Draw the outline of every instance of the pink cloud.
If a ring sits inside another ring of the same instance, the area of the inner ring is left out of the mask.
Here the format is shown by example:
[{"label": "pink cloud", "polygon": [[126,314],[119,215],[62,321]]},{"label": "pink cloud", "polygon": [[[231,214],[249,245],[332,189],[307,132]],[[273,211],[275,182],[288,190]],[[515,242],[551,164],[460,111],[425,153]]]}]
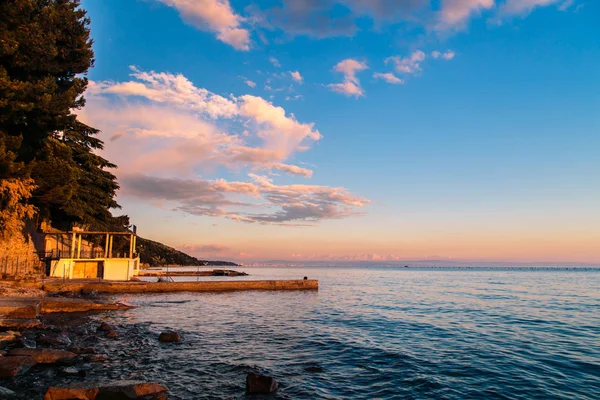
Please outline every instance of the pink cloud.
[{"label": "pink cloud", "polygon": [[159,0],[159,1],[178,10],[185,21],[201,30],[211,31],[216,33],[219,40],[230,45],[236,49],[246,51],[250,49],[250,32],[240,26],[244,19],[234,12],[228,0]]}]

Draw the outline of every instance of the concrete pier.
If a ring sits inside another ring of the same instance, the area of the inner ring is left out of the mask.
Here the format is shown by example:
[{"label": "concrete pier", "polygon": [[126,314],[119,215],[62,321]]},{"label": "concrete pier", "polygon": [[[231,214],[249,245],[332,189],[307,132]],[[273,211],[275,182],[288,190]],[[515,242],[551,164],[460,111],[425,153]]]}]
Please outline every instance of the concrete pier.
[{"label": "concrete pier", "polygon": [[260,281],[211,281],[189,282],[99,282],[95,281],[85,282],[48,282],[43,285],[42,289],[49,293],[68,292],[78,292],[82,290],[89,290],[101,293],[112,293],[116,294],[125,293],[159,293],[182,292],[217,292],[234,291],[257,290],[279,291],[292,290],[318,290],[318,280],[262,280]]}]

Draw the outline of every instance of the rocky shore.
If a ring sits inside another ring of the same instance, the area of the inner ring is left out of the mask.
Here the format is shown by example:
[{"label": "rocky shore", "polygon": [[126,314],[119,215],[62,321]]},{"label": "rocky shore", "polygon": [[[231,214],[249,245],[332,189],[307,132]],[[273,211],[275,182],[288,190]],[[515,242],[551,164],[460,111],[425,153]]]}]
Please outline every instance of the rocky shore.
[{"label": "rocky shore", "polygon": [[[146,371],[157,368],[156,362],[160,362],[160,369],[169,369],[168,356],[161,356],[162,351],[171,354],[177,351],[177,346],[186,346],[185,337],[173,330],[155,329],[151,323],[129,323],[131,306],[94,293],[66,293],[49,296],[34,290],[24,289],[23,296],[15,297],[18,289],[4,291],[13,295],[9,297],[0,297],[0,399],[35,400],[54,400],[77,399],[90,400],[113,399],[128,399],[161,400],[169,398],[169,389],[161,381],[153,382],[145,380]],[[278,384],[275,379],[247,370],[245,394],[270,393],[277,390]],[[240,396],[245,391],[240,386]],[[0,290],[5,286],[0,281]]]},{"label": "rocky shore", "polygon": [[[88,296],[62,297],[51,297],[36,289],[28,289],[0,284],[0,290],[4,296],[0,298],[0,399],[37,399],[52,400],[75,399],[130,399],[159,400],[166,399],[168,390],[165,386],[153,382],[113,379],[109,376],[99,379],[114,350],[110,343],[129,333],[122,328],[100,321],[111,312],[130,309],[129,305],[100,298],[92,292]],[[91,373],[96,379],[86,379]]]}]

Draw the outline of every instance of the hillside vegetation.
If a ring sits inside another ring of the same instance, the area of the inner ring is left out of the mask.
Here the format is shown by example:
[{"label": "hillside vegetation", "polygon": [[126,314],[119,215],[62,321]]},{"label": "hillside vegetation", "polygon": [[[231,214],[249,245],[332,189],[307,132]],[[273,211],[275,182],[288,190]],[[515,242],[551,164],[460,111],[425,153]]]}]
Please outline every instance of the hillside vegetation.
[{"label": "hillside vegetation", "polygon": [[137,250],[140,255],[140,261],[151,266],[173,265],[186,266],[237,266],[237,264],[232,262],[224,261],[201,260],[158,242],[138,237],[137,240]]}]

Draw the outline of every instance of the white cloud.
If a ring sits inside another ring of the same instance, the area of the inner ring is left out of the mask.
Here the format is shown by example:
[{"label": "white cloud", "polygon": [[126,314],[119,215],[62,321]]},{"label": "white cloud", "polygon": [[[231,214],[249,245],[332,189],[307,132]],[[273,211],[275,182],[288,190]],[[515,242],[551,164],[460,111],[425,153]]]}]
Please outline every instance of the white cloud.
[{"label": "white cloud", "polygon": [[[520,15],[524,15],[530,13],[534,8],[539,7],[547,6],[555,4],[562,3],[560,7],[564,6],[563,0],[506,0],[506,2],[501,5],[499,9],[499,14],[502,18],[503,16]],[[568,0],[566,7],[570,6]]]},{"label": "white cloud", "polygon": [[454,58],[456,54],[455,53],[455,52],[451,50],[447,50],[446,52],[442,53],[439,51],[433,51],[431,52],[431,56],[433,59],[437,59],[441,58],[445,60],[450,60]]},{"label": "white cloud", "polygon": [[405,81],[397,77],[392,73],[376,73],[372,76],[376,79],[380,79],[392,84],[403,84],[404,82]]},{"label": "white cloud", "polygon": [[248,30],[240,27],[244,19],[239,15],[234,12],[228,0],[158,0],[167,5],[176,8],[184,21],[202,30],[211,31],[216,33],[218,39],[230,45],[236,49],[246,51],[250,49],[250,34]]},{"label": "white cloud", "polygon": [[495,4],[495,0],[442,0],[440,12],[438,14],[438,21],[435,28],[439,30],[456,29],[461,29],[465,27],[469,19],[474,15],[481,13],[482,11],[491,9]]},{"label": "white cloud", "polygon": [[274,66],[280,69],[281,65],[278,59],[274,57],[270,57],[269,60],[270,63]]},{"label": "white cloud", "polygon": [[426,56],[424,52],[419,50],[413,52],[410,56],[402,58],[398,56],[389,57],[385,61],[386,64],[390,62],[393,63],[397,72],[408,74],[414,74],[421,71],[421,62],[425,60]]},{"label": "white cloud", "polygon": [[290,74],[293,79],[298,82],[301,83],[303,82],[303,78],[299,72],[297,71],[290,71]]},{"label": "white cloud", "polygon": [[[117,152],[116,160],[133,171],[156,170],[188,175],[200,167],[213,168],[223,165],[235,170],[245,166],[255,169],[274,169],[300,176],[308,176],[306,169],[297,169],[282,163],[296,152],[305,150],[310,142],[321,140],[321,134],[312,123],[302,123],[283,109],[260,97],[247,95],[227,99],[202,88],[197,88],[183,76],[168,73],[144,72],[134,69],[132,74],[133,80],[125,82],[91,82],[88,93],[88,105],[81,114],[94,126],[100,126],[107,136],[118,138],[115,145],[107,142],[107,150]],[[243,131],[240,135],[223,132],[218,126],[222,120],[228,120],[226,127],[242,123]],[[120,154],[126,150],[131,153],[131,158]]]},{"label": "white cloud", "polygon": [[329,84],[328,87],[333,91],[349,96],[359,97],[364,95],[364,91],[360,85],[360,80],[356,77],[356,73],[369,68],[365,62],[352,59],[344,59],[334,66],[334,71],[344,74],[344,83]]},{"label": "white cloud", "polygon": [[249,86],[249,87],[254,88],[256,87],[256,83],[250,80],[246,80],[243,82]]}]

